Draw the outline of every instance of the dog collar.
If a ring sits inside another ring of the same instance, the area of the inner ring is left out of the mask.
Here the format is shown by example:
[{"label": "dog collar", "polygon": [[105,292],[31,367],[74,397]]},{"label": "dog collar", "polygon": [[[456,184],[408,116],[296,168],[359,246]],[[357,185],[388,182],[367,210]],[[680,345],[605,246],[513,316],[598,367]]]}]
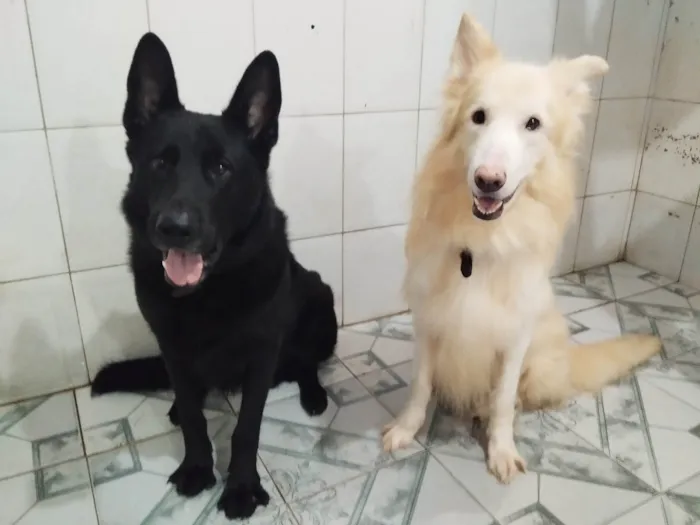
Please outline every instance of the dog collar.
[{"label": "dog collar", "polygon": [[470,277],[472,273],[473,261],[472,255],[469,250],[465,249],[460,254],[461,263],[460,268],[462,274],[464,278]]}]

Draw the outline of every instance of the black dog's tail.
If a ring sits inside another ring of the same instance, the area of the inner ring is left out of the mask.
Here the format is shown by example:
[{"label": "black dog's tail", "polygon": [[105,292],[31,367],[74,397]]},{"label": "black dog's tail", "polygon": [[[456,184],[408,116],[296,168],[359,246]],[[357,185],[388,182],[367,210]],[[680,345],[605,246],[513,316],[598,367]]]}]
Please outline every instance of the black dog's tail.
[{"label": "black dog's tail", "polygon": [[91,392],[93,396],[115,392],[142,392],[166,390],[171,388],[170,380],[164,363],[161,357],[153,356],[122,361],[108,364],[99,370],[92,383]]}]

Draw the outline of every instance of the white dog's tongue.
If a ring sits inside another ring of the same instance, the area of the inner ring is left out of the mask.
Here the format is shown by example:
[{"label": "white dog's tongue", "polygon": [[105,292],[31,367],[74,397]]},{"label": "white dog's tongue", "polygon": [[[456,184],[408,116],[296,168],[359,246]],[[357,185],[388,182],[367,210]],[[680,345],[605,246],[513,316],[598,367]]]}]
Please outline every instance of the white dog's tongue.
[{"label": "white dog's tongue", "polygon": [[166,257],[163,262],[163,266],[168,277],[174,285],[179,286],[193,285],[199,282],[202,276],[203,270],[203,259],[201,255],[187,252],[182,250],[174,249],[169,249]]},{"label": "white dog's tongue", "polygon": [[502,201],[498,200],[488,197],[478,197],[477,200],[477,205],[480,210],[485,213],[489,214],[494,212],[498,210],[502,205]]}]

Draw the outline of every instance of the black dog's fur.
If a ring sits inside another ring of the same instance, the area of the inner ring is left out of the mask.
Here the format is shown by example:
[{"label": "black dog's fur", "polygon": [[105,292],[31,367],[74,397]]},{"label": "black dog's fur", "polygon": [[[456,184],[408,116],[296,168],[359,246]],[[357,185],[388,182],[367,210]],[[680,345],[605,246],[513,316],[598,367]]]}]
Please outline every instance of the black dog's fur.
[{"label": "black dog's fur", "polygon": [[[286,230],[286,217],[273,201],[267,175],[270,153],[277,141],[281,92],[278,63],[269,50],[258,55],[246,70],[228,107],[218,116],[187,112],[180,102],[172,63],[167,49],[157,35],[144,34],[136,49],[127,82],[128,95],[122,120],[128,136],[126,151],[133,171],[121,207],[131,232],[130,261],[139,308],[159,342],[161,356],[111,363],[99,371],[92,384],[93,396],[116,391],[145,391],[172,388],[176,394],[170,420],[182,427],[185,445],[185,459],[169,479],[180,494],[191,497],[214,485],[212,450],[201,405],[209,390],[242,391],[242,402],[237,426],[232,436],[228,480],[218,505],[228,518],[247,517],[269,501],[255,466],[263,410],[269,388],[286,381],[299,383],[302,407],[311,415],[321,414],[327,407],[327,393],[318,381],[318,367],[332,356],[338,338],[332,291],[315,272],[304,269],[291,255]],[[201,253],[204,271],[196,283],[176,283],[164,277],[163,254],[174,248],[183,253]],[[164,217],[177,217],[175,230],[158,227]]]}]

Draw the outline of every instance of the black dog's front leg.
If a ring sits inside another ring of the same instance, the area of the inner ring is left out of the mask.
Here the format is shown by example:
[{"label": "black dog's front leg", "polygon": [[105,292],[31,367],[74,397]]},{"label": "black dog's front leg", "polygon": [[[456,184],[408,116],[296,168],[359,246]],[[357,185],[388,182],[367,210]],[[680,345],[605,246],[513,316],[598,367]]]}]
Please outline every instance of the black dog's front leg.
[{"label": "black dog's front leg", "polygon": [[263,412],[269,389],[274,381],[275,362],[253,362],[247,371],[242,386],[242,400],[237,425],[231,437],[231,458],[228,470],[229,477],[217,507],[223,511],[228,519],[251,517],[258,505],[266,506],[269,502],[269,496],[262,486],[257,468],[257,456]]},{"label": "black dog's front leg", "polygon": [[208,437],[206,420],[203,411],[203,404],[207,391],[205,387],[201,385],[180,365],[176,363],[168,366],[169,373],[175,395],[174,405],[183,435],[185,448],[185,456],[181,464],[169,478],[169,482],[173,484],[179,494],[188,497],[192,497],[214,486],[216,480],[213,471],[213,459],[211,443]]}]

